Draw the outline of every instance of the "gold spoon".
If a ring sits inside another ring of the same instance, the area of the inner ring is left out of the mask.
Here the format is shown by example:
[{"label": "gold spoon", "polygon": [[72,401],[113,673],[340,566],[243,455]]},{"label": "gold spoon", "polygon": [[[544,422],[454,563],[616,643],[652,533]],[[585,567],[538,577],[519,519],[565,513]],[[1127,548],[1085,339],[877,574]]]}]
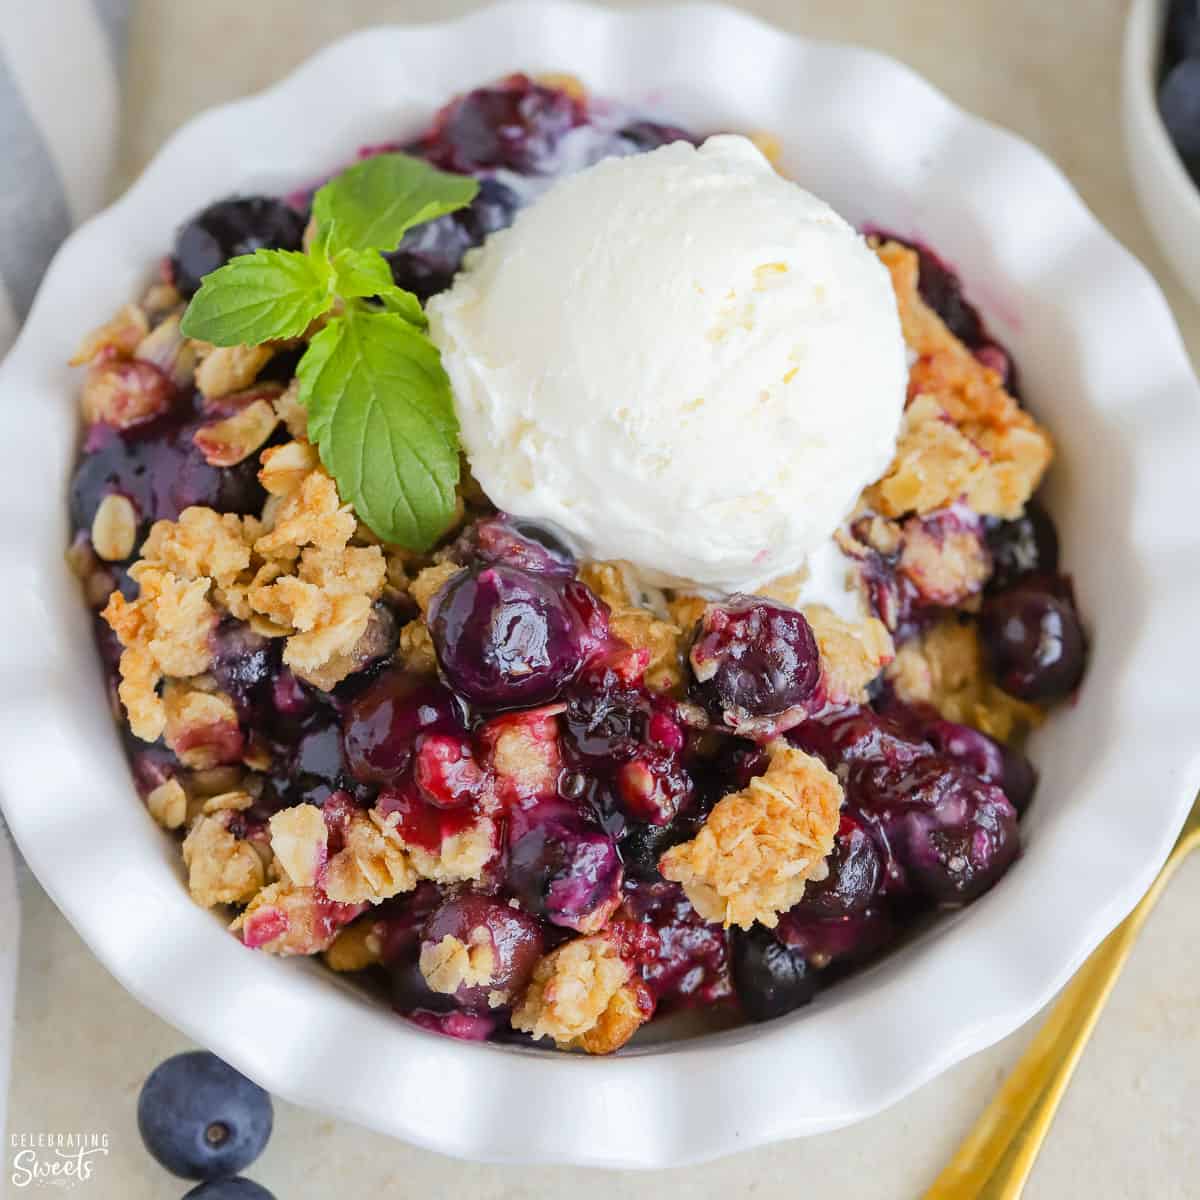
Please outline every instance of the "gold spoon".
[{"label": "gold spoon", "polygon": [[1200,801],[1198,797],[1169,856],[1148,892],[1126,919],[1100,944],[1060,995],[1043,1027],[944,1170],[926,1193],[923,1200],[1019,1200],[1038,1153],[1079,1060],[1114,985],[1145,922],[1179,865],[1200,843]]}]

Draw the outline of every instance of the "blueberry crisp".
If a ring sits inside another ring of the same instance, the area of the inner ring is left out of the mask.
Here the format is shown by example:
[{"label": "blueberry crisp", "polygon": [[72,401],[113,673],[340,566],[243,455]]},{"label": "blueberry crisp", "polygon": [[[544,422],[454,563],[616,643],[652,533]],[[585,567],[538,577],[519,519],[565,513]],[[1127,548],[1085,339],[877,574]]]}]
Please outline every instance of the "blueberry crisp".
[{"label": "blueberry crisp", "polygon": [[[574,78],[514,76],[453,99],[416,140],[364,149],[353,166],[312,191],[218,200],[183,225],[153,284],[81,344],[84,439],[70,489],[70,565],[81,580],[136,785],[154,821],[180,839],[188,890],[251,951],[314,956],[387,995],[399,1015],[450,1036],[611,1053],[655,1016],[714,1004],[754,1021],[786,1014],[886,950],[936,910],[971,904],[1014,863],[1037,778],[1021,740],[1082,682],[1087,645],[1051,518],[1034,495],[1054,455],[1050,436],[1020,404],[1017,372],[945,264],[923,245],[873,230],[864,237],[774,169],[769,138],[696,137],[590,96]],[[718,236],[727,196],[747,220]]]}]

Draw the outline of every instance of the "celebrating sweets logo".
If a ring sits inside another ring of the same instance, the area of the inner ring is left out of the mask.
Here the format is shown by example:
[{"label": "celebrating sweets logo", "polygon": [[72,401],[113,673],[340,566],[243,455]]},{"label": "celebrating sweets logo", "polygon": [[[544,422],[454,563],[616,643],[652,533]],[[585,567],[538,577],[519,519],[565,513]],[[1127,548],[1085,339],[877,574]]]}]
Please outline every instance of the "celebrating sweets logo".
[{"label": "celebrating sweets logo", "polygon": [[12,1171],[10,1177],[15,1188],[26,1188],[33,1185],[69,1189],[91,1180],[99,1161],[109,1155],[109,1136],[107,1132],[64,1132],[14,1133],[10,1137]]}]

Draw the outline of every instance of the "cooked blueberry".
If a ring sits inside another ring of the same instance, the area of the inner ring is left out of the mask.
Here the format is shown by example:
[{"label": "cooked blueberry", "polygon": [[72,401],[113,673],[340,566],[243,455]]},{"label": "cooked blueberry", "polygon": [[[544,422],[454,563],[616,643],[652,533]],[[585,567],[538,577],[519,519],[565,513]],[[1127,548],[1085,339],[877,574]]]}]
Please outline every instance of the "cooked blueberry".
[{"label": "cooked blueberry", "polygon": [[260,1155],[272,1132],[273,1112],[270,1097],[265,1091],[210,1052],[196,1051],[174,1056],[157,1066],[143,1085],[138,1102],[138,1127],[148,1151],[169,1171],[183,1178],[210,1180],[236,1175]]},{"label": "cooked blueberry", "polygon": [[746,931],[738,929],[731,930],[730,941],[732,976],[735,990],[743,1012],[751,1021],[766,1021],[790,1012],[810,1002],[817,991],[815,973],[802,955],[781,944],[769,930],[757,925]]},{"label": "cooked blueberry", "polygon": [[536,813],[514,824],[510,836],[505,875],[507,885],[527,910],[554,924],[588,933],[603,926],[619,902],[623,867],[611,837],[567,809],[547,816]]},{"label": "cooked blueberry", "polygon": [[544,947],[541,927],[536,919],[498,899],[473,892],[464,892],[448,900],[429,917],[422,936],[420,964],[428,982],[451,997],[462,1010],[486,1013],[515,999],[525,988]]},{"label": "cooked blueberry", "polygon": [[280,649],[277,639],[269,639],[255,633],[246,623],[228,617],[219,625],[212,638],[213,659],[210,670],[220,689],[234,700],[242,720],[248,722],[258,715],[258,710],[268,705],[272,685],[281,668]]},{"label": "cooked blueberry", "polygon": [[432,602],[429,624],[440,667],[451,686],[471,703],[491,709],[532,706],[552,700],[581,667],[583,648],[581,622],[562,589],[545,577],[499,563],[478,566],[454,576]]},{"label": "cooked blueberry", "polygon": [[536,522],[498,514],[473,523],[456,545],[456,558],[464,562],[475,560],[488,563],[502,563],[534,573],[566,578],[575,575],[576,565],[574,556],[555,532]]},{"label": "cooked blueberry", "polygon": [[437,165],[451,171],[469,172],[488,167],[507,167],[521,173],[540,173],[553,171],[555,151],[562,137],[584,119],[581,106],[565,92],[537,84],[524,75],[514,75],[491,87],[476,89],[457,98],[441,111],[425,144],[426,155]]},{"label": "cooked blueberry", "polygon": [[267,196],[249,196],[216,202],[196,215],[178,231],[172,260],[176,285],[186,297],[197,291],[204,276],[224,265],[230,258],[264,248],[300,250],[306,217],[281,201]]},{"label": "cooked blueberry", "polygon": [[367,783],[390,783],[398,779],[409,768],[419,736],[428,732],[458,733],[464,728],[461,707],[452,694],[439,683],[394,668],[383,673],[350,706],[343,724],[343,744],[347,763],[354,778]]},{"label": "cooked blueberry", "polygon": [[1019,815],[1023,815],[1032,801],[1038,783],[1038,772],[1028,757],[1022,751],[1007,745],[1002,745],[1003,768],[1001,775],[997,781]]},{"label": "cooked blueberry", "polygon": [[1059,550],[1057,532],[1050,516],[1036,501],[1030,501],[1023,515],[1013,520],[990,522],[986,536],[993,563],[993,572],[989,585],[990,590],[1003,590],[1013,585],[1026,576],[1037,574],[1055,574],[1058,569]]},{"label": "cooked blueberry", "polygon": [[817,643],[807,620],[797,609],[757,597],[735,596],[725,603],[710,605],[703,616],[690,652],[696,695],[713,714],[735,725],[749,717],[777,715],[810,699],[817,685],[820,671]]},{"label": "cooked blueberry", "polygon": [[847,774],[846,795],[876,839],[883,866],[882,888],[890,893],[912,890],[939,902],[966,903],[983,893],[997,881],[1019,852],[1017,813],[1000,788],[941,755],[932,754],[908,766],[896,767],[880,763],[855,764]]},{"label": "cooked blueberry", "polygon": [[626,876],[639,881],[654,882],[663,880],[658,868],[659,860],[669,847],[691,838],[695,832],[690,827],[680,828],[678,824],[628,823],[619,839],[618,845]]},{"label": "cooked blueberry", "polygon": [[774,934],[781,943],[808,963],[809,967],[821,970],[835,964],[845,965],[866,960],[894,938],[898,932],[894,921],[885,907],[870,907],[859,912],[838,917],[813,915],[798,906],[781,916]]},{"label": "cooked blueberry", "polygon": [[1061,577],[1032,577],[1007,590],[987,597],[980,617],[980,628],[987,659],[998,684],[1010,694],[1032,701],[1062,698],[1074,691],[1083,677],[1086,659],[1086,640],[1068,581]]},{"label": "cooked blueberry", "polygon": [[823,880],[807,882],[802,899],[792,911],[811,916],[842,917],[863,911],[870,905],[878,889],[882,871],[880,857],[874,841],[860,821],[850,813],[843,812],[833,852],[827,860],[828,874]]},{"label": "cooked blueberry", "polygon": [[694,138],[681,128],[642,119],[623,126],[617,133],[616,137],[634,150],[639,152],[652,150],[664,145],[680,140],[694,142]]},{"label": "cooked blueberry", "polygon": [[239,1177],[237,1178],[216,1180],[202,1184],[187,1193],[183,1200],[274,1200],[273,1195],[260,1185],[248,1179]]},{"label": "cooked blueberry", "polygon": [[118,491],[131,499],[146,525],[158,519],[176,520],[185,507],[201,506],[238,514],[260,514],[267,496],[257,479],[258,462],[254,456],[229,469],[210,466],[192,440],[199,423],[185,407],[178,406],[161,418],[121,433],[103,426],[94,426],[71,483],[71,516],[75,528],[88,530],[104,495]]},{"label": "cooked blueberry", "polygon": [[458,734],[430,733],[422,736],[417,747],[414,764],[414,780],[424,800],[440,808],[457,808],[475,803],[482,794],[486,778],[485,773],[476,760],[469,739]]},{"label": "cooked blueberry", "polygon": [[964,764],[974,773],[989,781],[1000,782],[1004,775],[1005,765],[1004,751],[1000,743],[974,728],[937,718],[929,722],[925,729],[925,735],[934,748],[948,757]]},{"label": "cooked blueberry", "polygon": [[409,230],[396,250],[385,253],[395,282],[424,300],[448,287],[458,269],[464,255],[477,241],[455,214],[448,214]]},{"label": "cooked blueberry", "polygon": [[950,331],[970,348],[974,348],[983,341],[983,328],[978,312],[965,298],[958,275],[927,247],[916,244],[919,261],[918,290],[923,300],[939,315]]}]

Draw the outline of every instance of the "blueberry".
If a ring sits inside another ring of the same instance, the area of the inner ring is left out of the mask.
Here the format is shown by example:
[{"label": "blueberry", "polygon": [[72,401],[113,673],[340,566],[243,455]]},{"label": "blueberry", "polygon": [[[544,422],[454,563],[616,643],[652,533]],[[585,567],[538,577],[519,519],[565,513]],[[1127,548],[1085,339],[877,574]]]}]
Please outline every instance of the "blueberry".
[{"label": "blueberry", "polygon": [[1168,132],[1180,155],[1192,169],[1200,160],[1200,58],[1189,58],[1181,61],[1170,70],[1159,88],[1159,108]]},{"label": "blueberry", "polygon": [[781,1016],[811,1002],[817,989],[815,974],[803,955],[781,944],[770,931],[760,926],[754,926],[748,931],[734,929],[730,936],[733,981],[735,990],[743,1011],[750,1020],[758,1022]]},{"label": "blueberry", "polygon": [[274,1200],[273,1195],[260,1185],[246,1178],[237,1178],[217,1180],[202,1184],[187,1193],[183,1200]]},{"label": "blueberry", "polygon": [[559,536],[551,529],[534,521],[498,514],[474,523],[457,542],[455,549],[456,560],[466,562],[504,563],[532,573],[566,578],[574,575],[576,570],[575,558]]},{"label": "blueberry", "polygon": [[802,898],[792,911],[818,917],[845,917],[865,911],[877,892],[882,872],[880,857],[874,841],[862,823],[847,811],[843,813],[833,851],[827,860],[828,874],[821,881],[808,881]]},{"label": "blueberry", "polygon": [[779,714],[808,700],[818,684],[820,669],[816,640],[804,615],[791,607],[757,597],[737,595],[725,603],[710,605],[702,618],[689,654],[695,682],[694,693],[713,715],[735,726],[750,718]]},{"label": "blueberry", "polygon": [[236,256],[251,253],[260,248],[300,250],[306,217],[281,201],[267,196],[249,196],[218,201],[199,213],[179,229],[172,258],[176,287],[187,297],[199,288],[202,278]]},{"label": "blueberry", "polygon": [[988,585],[990,590],[1002,590],[1033,574],[1054,574],[1058,571],[1059,549],[1057,532],[1050,516],[1036,501],[1031,501],[1022,516],[1012,520],[991,522],[987,528],[986,541],[992,557],[993,573]]},{"label": "blueberry", "polygon": [[694,142],[692,135],[680,128],[647,120],[633,122],[621,128],[616,136],[623,145],[619,145],[619,150],[631,149],[636,152],[648,151],[676,141]]},{"label": "blueberry", "polygon": [[273,1110],[269,1094],[213,1054],[202,1050],[179,1054],[158,1065],[143,1085],[138,1102],[138,1127],[147,1149],[165,1169],[182,1178],[213,1180],[232,1176],[255,1160],[263,1150],[272,1132]]},{"label": "blueberry", "polygon": [[500,563],[479,565],[456,576],[433,599],[429,620],[432,639],[443,674],[452,687],[468,701],[488,710],[532,706],[551,701],[582,666],[584,633],[578,613],[565,592],[546,577]]},{"label": "blueberry", "polygon": [[989,664],[999,686],[1012,695],[1031,701],[1058,699],[1069,695],[1080,684],[1086,664],[1086,639],[1073,599],[1069,582],[1063,577],[1031,577],[1012,588],[986,598],[980,618],[980,632]]}]

